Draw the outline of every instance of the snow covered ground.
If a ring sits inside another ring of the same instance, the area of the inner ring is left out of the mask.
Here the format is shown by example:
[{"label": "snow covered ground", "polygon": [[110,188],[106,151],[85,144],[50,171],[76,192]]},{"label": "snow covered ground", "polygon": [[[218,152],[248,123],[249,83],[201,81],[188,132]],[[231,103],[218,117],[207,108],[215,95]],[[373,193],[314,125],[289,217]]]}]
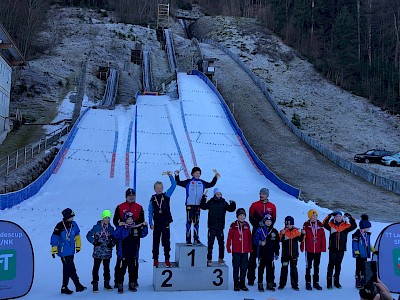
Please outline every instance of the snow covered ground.
[{"label": "snow covered ground", "polygon": [[[261,187],[270,188],[270,200],[277,205],[277,230],[282,229],[285,216],[290,215],[294,217],[296,226],[301,226],[307,218],[307,210],[316,208],[322,220],[330,211],[311,202],[304,203],[278,189],[255,169],[236,137],[218,99],[199,77],[179,73],[178,81],[179,100],[171,99],[167,96],[139,96],[136,106],[125,108],[120,106],[113,110],[92,109],[83,117],[74,140],[58,172],[53,174],[37,195],[12,208],[0,212],[0,219],[12,221],[20,225],[31,238],[35,254],[35,273],[33,287],[25,299],[57,299],[61,296],[60,292],[62,273],[60,260],[51,258],[49,241],[54,227],[61,219],[61,211],[68,206],[76,213],[75,220],[80,227],[82,238],[82,251],[75,256],[76,267],[82,283],[88,287],[87,291],[71,296],[79,298],[95,297],[99,300],[117,296],[117,291],[107,292],[102,290],[96,295],[91,293],[92,245],[84,239],[86,234],[100,218],[102,210],[109,209],[113,212],[116,206],[125,200],[124,193],[127,187],[133,186],[135,170],[137,175],[137,201],[145,210],[147,220],[148,205],[155,181],[162,180],[165,188],[169,188],[169,179],[161,173],[167,170],[173,171],[182,168],[182,157],[189,174],[196,161],[202,172],[202,178],[209,182],[213,176],[213,169],[217,169],[221,175],[216,187],[220,188],[225,199],[234,199],[239,207],[249,208],[252,202],[258,200],[258,193]],[[304,255],[300,256],[298,265],[300,291],[296,292],[289,287],[281,291],[260,293],[254,285],[249,292],[233,292],[231,256],[227,253],[225,259],[230,269],[228,291],[154,292],[152,284],[153,272],[151,251],[152,243],[151,233],[142,240],[139,273],[139,290],[135,296],[126,290],[124,296],[152,299],[243,299],[294,299],[358,299],[358,291],[354,287],[354,276],[355,262],[350,252],[346,253],[343,265],[341,282],[344,288],[330,291],[325,288],[327,254],[322,256],[321,269],[321,279],[322,291],[306,291],[304,279],[305,264]],[[176,243],[185,241],[185,229],[184,188],[177,187],[172,197],[171,208],[174,220],[171,227],[171,257],[174,257]],[[206,243],[207,229],[207,213],[202,212],[200,223],[200,239]],[[374,240],[386,224],[373,222],[372,232]],[[235,213],[227,213],[226,227],[235,220]],[[137,126],[137,163],[135,168],[135,126]],[[275,277],[279,277],[281,263],[277,261]],[[215,243],[213,258],[217,258],[217,248]],[[135,112],[137,108],[137,124],[135,124]],[[185,174],[183,169],[180,175],[184,179]],[[110,265],[115,266],[115,256]],[[115,165],[112,159],[115,153]]]}]

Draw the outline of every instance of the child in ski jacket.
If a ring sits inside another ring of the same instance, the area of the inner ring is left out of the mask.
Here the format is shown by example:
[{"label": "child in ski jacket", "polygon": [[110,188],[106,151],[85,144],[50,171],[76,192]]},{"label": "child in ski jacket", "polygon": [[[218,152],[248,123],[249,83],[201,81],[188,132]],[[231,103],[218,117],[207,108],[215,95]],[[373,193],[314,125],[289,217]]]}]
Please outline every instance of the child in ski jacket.
[{"label": "child in ski jacket", "polygon": [[367,259],[371,257],[371,253],[376,255],[379,253],[375,249],[371,244],[371,234],[370,232],[371,224],[368,219],[367,215],[363,214],[359,223],[359,228],[352,236],[352,250],[353,256],[356,260],[356,267],[355,284],[356,288],[361,289],[365,283],[365,263]]},{"label": "child in ski jacket", "polygon": [[251,253],[252,249],[252,238],[250,226],[245,220],[246,218],[246,212],[244,208],[239,208],[236,212],[237,220],[231,224],[229,229],[226,248],[228,253],[232,253],[232,264],[233,270],[234,290],[237,291],[241,290],[245,291],[249,291],[245,284],[245,281],[248,264],[248,253]]},{"label": "child in ski jacket", "polygon": [[[314,209],[308,210],[308,219],[303,225],[303,229],[305,232],[305,236],[300,246],[301,252],[306,251],[306,273],[305,275],[306,289],[311,291],[313,287],[318,290],[323,290],[319,283],[319,268],[321,256],[321,252],[326,252],[326,243],[325,230],[323,225],[318,219],[318,212]],[[311,270],[312,266],[314,268],[313,277],[313,283],[311,286]]]},{"label": "child in ski jacket", "polygon": [[158,268],[158,262],[160,239],[164,249],[165,263],[166,267],[171,267],[170,256],[170,225],[173,221],[170,206],[170,198],[176,187],[176,182],[172,175],[172,172],[167,172],[171,183],[170,188],[165,192],[163,192],[163,182],[157,181],[154,185],[154,190],[156,193],[151,197],[148,208],[149,216],[149,223],[150,227],[153,231],[153,247],[152,251],[153,255],[153,266]]},{"label": "child in ski jacket", "polygon": [[340,280],[341,266],[345,251],[346,251],[348,233],[355,229],[357,226],[354,218],[348,213],[343,214],[341,211],[336,211],[328,215],[323,222],[325,230],[326,229],[330,232],[329,241],[329,259],[327,271],[327,288],[332,290],[332,279],[333,273],[335,270],[334,279],[334,286],[337,288],[341,288]]},{"label": "child in ski jacket", "polygon": [[[191,172],[192,178],[187,180],[181,181],[179,177],[179,170],[175,170],[175,178],[177,185],[186,188],[186,199],[185,203],[186,207],[186,241],[187,245],[196,245],[201,244],[199,237],[199,227],[200,209],[200,205],[201,199],[205,189],[213,187],[217,182],[218,178],[220,177],[219,173],[215,171],[215,175],[211,182],[207,182],[201,179],[200,180],[201,173],[201,169],[198,167],[194,167]],[[194,241],[192,244],[191,235],[191,231],[192,223],[194,228],[193,231]]]},{"label": "child in ski jacket", "polygon": [[285,228],[281,230],[279,235],[282,246],[282,251],[281,262],[282,264],[280,277],[280,281],[278,289],[281,290],[284,288],[287,282],[288,272],[289,264],[290,266],[290,275],[291,285],[293,289],[297,291],[299,290],[298,283],[298,274],[297,265],[299,254],[299,245],[303,240],[305,231],[294,227],[294,218],[291,216],[287,216],[285,219]]},{"label": "child in ski jacket", "polygon": [[76,288],[76,292],[83,292],[86,288],[80,282],[76,270],[74,262],[74,255],[81,250],[81,245],[80,230],[77,224],[73,219],[76,214],[69,208],[62,210],[63,220],[57,224],[52,234],[50,243],[52,247],[51,251],[53,259],[57,254],[61,259],[63,266],[63,277],[61,291],[62,294],[71,294],[74,292],[68,289],[69,278],[71,278]]},{"label": "child in ski jacket", "polygon": [[225,220],[226,212],[234,212],[236,208],[236,203],[232,200],[229,201],[229,203],[223,198],[220,189],[216,188],[214,191],[214,195],[211,199],[207,201],[206,195],[203,195],[200,206],[202,210],[208,210],[208,245],[207,262],[208,266],[212,266],[212,257],[213,245],[216,237],[218,242],[219,248],[219,253],[218,264],[225,264],[224,257],[224,236]]},{"label": "child in ski jacket", "polygon": [[137,282],[138,272],[138,261],[140,242],[140,238],[145,237],[148,233],[148,227],[146,222],[139,224],[135,224],[132,213],[128,211],[125,214],[125,223],[117,227],[113,235],[118,246],[117,249],[117,258],[116,281],[118,288],[118,293],[123,293],[123,288],[124,276],[128,267],[129,281],[129,291],[137,291],[135,284]]},{"label": "child in ski jacket", "polygon": [[102,219],[97,222],[90,231],[86,235],[87,240],[94,246],[92,255],[94,262],[92,273],[92,278],[93,292],[98,292],[99,270],[101,263],[103,263],[104,288],[107,290],[113,289],[110,285],[110,262],[112,255],[112,250],[115,244],[115,242],[113,238],[114,228],[110,223],[111,214],[110,210],[104,210],[102,213]]},{"label": "child in ski jacket", "polygon": [[266,274],[267,290],[274,291],[274,269],[275,271],[274,262],[274,258],[275,260],[279,259],[279,234],[277,230],[273,227],[272,220],[272,216],[268,214],[264,216],[262,223],[264,225],[257,229],[253,238],[253,243],[257,245],[257,258],[259,259],[258,274],[258,291],[264,291],[263,284],[263,274],[265,269]]}]

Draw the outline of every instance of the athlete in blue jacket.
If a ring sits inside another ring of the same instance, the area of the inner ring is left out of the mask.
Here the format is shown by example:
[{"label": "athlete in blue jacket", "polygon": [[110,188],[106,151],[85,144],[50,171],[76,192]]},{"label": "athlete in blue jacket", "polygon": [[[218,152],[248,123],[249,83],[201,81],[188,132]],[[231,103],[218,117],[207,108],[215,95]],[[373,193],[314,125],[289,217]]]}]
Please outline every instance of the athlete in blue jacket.
[{"label": "athlete in blue jacket", "polygon": [[200,180],[201,173],[201,169],[198,167],[194,167],[191,172],[192,178],[187,180],[181,181],[179,177],[179,170],[175,170],[175,178],[177,185],[186,188],[186,203],[185,201],[187,218],[186,227],[186,241],[187,245],[192,245],[191,238],[191,227],[193,222],[194,230],[194,240],[193,244],[197,245],[201,244],[199,237],[199,229],[200,207],[200,203],[205,189],[215,186],[220,175],[216,172],[211,182],[207,182],[201,179]]},{"label": "athlete in blue jacket", "polygon": [[57,224],[52,234],[50,243],[52,247],[51,252],[54,259],[56,254],[60,257],[63,265],[63,279],[61,291],[62,294],[71,294],[73,293],[68,287],[70,277],[74,283],[76,288],[76,292],[83,292],[86,288],[80,282],[76,272],[74,261],[74,254],[79,252],[81,248],[80,230],[77,224],[73,219],[76,214],[69,208],[62,210],[63,220]]}]

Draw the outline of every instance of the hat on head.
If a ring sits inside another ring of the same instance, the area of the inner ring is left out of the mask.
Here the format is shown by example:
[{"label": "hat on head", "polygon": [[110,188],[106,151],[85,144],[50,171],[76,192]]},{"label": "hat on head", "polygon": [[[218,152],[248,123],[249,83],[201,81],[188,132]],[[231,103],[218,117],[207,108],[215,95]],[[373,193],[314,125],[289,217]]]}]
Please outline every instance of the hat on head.
[{"label": "hat on head", "polygon": [[269,190],[266,188],[261,188],[259,193],[262,194],[267,195],[265,196],[269,196]]},{"label": "hat on head", "polygon": [[244,214],[246,217],[246,212],[244,208],[238,208],[236,211],[236,215],[237,217],[241,214]]},{"label": "hat on head", "polygon": [[195,172],[199,171],[201,175],[201,169],[200,168],[196,166],[197,167],[193,167],[191,173],[192,176]]},{"label": "hat on head", "polygon": [[215,188],[213,192],[215,196],[216,193],[221,193],[221,192],[219,188]]},{"label": "hat on head", "polygon": [[272,221],[272,216],[269,214],[265,214],[263,218],[262,222],[265,223],[265,221],[269,220]]},{"label": "hat on head", "polygon": [[291,216],[286,216],[285,219],[285,225],[294,225],[294,218]]},{"label": "hat on head", "polygon": [[333,215],[336,216],[338,215],[343,216],[343,212],[338,210],[336,211],[335,212],[334,210]]},{"label": "hat on head", "polygon": [[66,220],[70,218],[75,216],[75,213],[69,208],[67,208],[63,210],[62,213],[63,216],[63,220]]},{"label": "hat on head", "polygon": [[310,209],[312,210],[309,210],[307,214],[309,219],[311,218],[313,214],[317,214],[315,215],[318,216],[318,212],[314,209]]},{"label": "hat on head", "polygon": [[105,217],[111,218],[111,214],[110,210],[103,210],[102,215],[102,219],[107,218]]},{"label": "hat on head", "polygon": [[126,211],[124,214],[124,218],[125,222],[128,218],[132,218],[133,221],[134,217],[133,219],[133,213],[129,211]]},{"label": "hat on head", "polygon": [[125,196],[126,194],[126,197],[130,195],[136,195],[135,190],[132,188],[128,188],[126,191]]},{"label": "hat on head", "polygon": [[368,215],[364,214],[362,216],[361,214],[361,219],[359,223],[359,225],[360,229],[371,228],[372,226],[369,220],[368,219]]}]

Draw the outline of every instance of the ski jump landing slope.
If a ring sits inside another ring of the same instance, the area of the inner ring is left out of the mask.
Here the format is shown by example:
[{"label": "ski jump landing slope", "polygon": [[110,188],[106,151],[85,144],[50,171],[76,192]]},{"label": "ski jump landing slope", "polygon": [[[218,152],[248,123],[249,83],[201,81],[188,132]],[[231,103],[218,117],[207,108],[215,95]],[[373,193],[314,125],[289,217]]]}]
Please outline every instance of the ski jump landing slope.
[{"label": "ski jump landing slope", "polygon": [[[76,212],[75,221],[80,225],[83,246],[81,252],[74,257],[81,282],[90,287],[92,262],[92,246],[85,240],[85,235],[100,218],[102,209],[110,209],[113,213],[116,206],[125,200],[125,191],[129,186],[137,189],[137,202],[143,206],[147,220],[148,203],[153,192],[154,181],[163,181],[165,190],[169,188],[169,180],[161,172],[179,170],[181,179],[188,177],[193,166],[198,165],[202,170],[202,180],[211,181],[215,169],[222,175],[217,184],[226,200],[234,199],[239,207],[244,207],[247,212],[251,203],[259,199],[259,190],[263,187],[269,188],[271,201],[277,205],[277,228],[283,227],[283,220],[287,214],[294,216],[298,227],[307,219],[307,211],[311,208],[316,208],[325,215],[329,210],[318,208],[312,203],[305,204],[284,192],[268,180],[255,166],[233,128],[218,97],[202,79],[195,75],[178,74],[179,99],[172,99],[167,96],[138,96],[137,105],[128,108],[118,107],[114,110],[90,109],[77,125],[74,138],[54,172],[36,195],[9,209],[1,211],[0,219],[12,221],[20,225],[31,238],[35,253],[35,278],[33,287],[26,299],[46,299],[58,297],[61,284],[61,263],[51,258],[49,240],[55,224],[61,220],[61,211],[68,206]],[[172,197],[171,208],[174,221],[171,225],[171,257],[174,257],[175,243],[185,241],[185,189],[177,187]],[[140,292],[148,292],[148,297],[154,297],[152,285],[152,231],[143,239],[140,254],[141,261],[139,273]],[[207,213],[203,212],[200,221],[200,238],[204,243],[207,239]],[[236,219],[235,213],[227,213],[225,235],[230,223]],[[108,299],[110,294],[102,292],[97,295],[99,299]],[[302,284],[303,268],[299,267],[300,287]],[[207,294],[210,299],[218,298],[209,296],[224,294],[213,292]],[[192,292],[180,293],[185,300]],[[218,258],[217,245],[213,257]],[[275,274],[279,277],[280,262]],[[225,258],[230,266],[230,254]],[[115,256],[110,265],[115,266]],[[211,189],[208,194],[210,198],[213,193]],[[163,260],[162,249],[159,260]],[[325,265],[324,257],[320,265]],[[230,291],[232,286],[230,273]]]}]

